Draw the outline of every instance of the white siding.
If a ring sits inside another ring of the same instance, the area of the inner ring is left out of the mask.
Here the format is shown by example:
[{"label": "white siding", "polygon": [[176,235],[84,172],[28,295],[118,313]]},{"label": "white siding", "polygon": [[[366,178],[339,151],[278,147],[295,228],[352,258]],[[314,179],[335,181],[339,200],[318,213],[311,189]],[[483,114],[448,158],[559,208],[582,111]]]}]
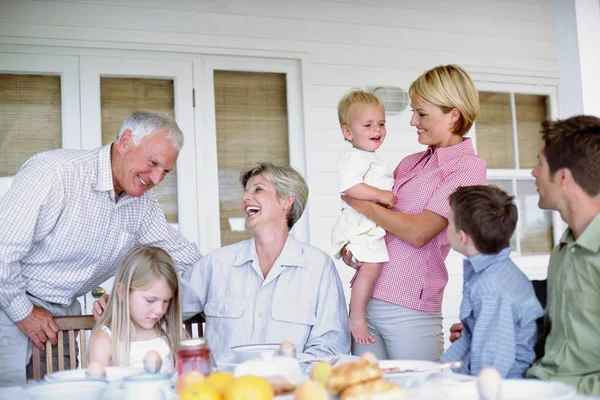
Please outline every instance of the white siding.
[{"label": "white siding", "polygon": [[[406,88],[424,70],[443,63],[461,64],[479,80],[494,79],[524,83],[555,82],[558,75],[552,2],[545,0],[419,0],[208,0],[73,0],[21,1],[0,0],[0,44],[11,45],[15,52],[28,45],[69,47],[87,49],[123,49],[200,54],[221,54],[302,59],[307,179],[311,188],[309,207],[310,242],[327,250],[330,230],[339,212],[339,198],[335,191],[335,160],[347,147],[340,134],[336,114],[336,103],[349,88],[379,85],[391,85]],[[388,116],[389,135],[381,150],[382,157],[393,168],[403,156],[419,150],[414,129],[409,126],[410,112]],[[460,256],[451,256],[448,261],[451,278],[444,306],[446,327],[457,318],[461,289]],[[348,267],[339,266],[346,287],[352,272]]]}]

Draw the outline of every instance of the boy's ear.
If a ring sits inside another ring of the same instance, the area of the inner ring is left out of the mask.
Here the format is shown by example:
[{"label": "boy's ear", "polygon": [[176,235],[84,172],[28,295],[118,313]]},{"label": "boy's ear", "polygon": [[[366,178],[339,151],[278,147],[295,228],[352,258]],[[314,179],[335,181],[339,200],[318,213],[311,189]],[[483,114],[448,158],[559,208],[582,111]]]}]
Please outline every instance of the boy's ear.
[{"label": "boy's ear", "polygon": [[466,233],[465,231],[461,229],[459,232],[460,241],[463,245],[467,245],[470,239],[470,237]]},{"label": "boy's ear", "polygon": [[353,135],[352,137],[352,133],[350,127],[346,125],[342,125],[341,127],[344,138],[348,141],[352,141]]}]

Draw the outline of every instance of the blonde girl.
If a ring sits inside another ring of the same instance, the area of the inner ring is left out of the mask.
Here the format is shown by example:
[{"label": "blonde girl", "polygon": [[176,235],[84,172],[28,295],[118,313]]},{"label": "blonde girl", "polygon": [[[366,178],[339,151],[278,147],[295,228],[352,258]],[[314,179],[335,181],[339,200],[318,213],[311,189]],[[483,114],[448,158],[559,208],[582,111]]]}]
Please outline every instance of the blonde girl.
[{"label": "blonde girl", "polygon": [[158,351],[162,359],[161,373],[171,373],[174,369],[174,355],[177,345],[182,338],[182,316],[178,274],[173,261],[167,252],[157,247],[145,246],[136,246],[127,252],[122,260],[115,279],[113,290],[105,310],[92,332],[89,348],[89,363],[98,362],[103,365],[143,367],[143,359],[150,350]]}]

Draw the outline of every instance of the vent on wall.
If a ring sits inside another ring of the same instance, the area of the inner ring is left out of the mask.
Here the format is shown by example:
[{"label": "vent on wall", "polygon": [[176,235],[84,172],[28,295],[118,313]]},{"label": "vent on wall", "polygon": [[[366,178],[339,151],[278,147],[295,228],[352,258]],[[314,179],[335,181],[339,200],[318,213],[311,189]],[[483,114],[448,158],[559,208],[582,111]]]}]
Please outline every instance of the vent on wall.
[{"label": "vent on wall", "polygon": [[386,113],[397,113],[403,111],[407,107],[410,102],[410,99],[408,93],[400,87],[386,86],[381,86],[377,87],[371,87],[367,88],[383,103]]}]

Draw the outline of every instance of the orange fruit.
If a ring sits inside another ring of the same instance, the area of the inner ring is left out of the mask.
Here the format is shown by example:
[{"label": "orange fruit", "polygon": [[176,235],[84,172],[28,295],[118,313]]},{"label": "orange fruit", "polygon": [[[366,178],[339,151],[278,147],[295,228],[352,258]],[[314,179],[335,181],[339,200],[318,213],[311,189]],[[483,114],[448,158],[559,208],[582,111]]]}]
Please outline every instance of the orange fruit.
[{"label": "orange fruit", "polygon": [[185,387],[193,385],[198,384],[204,381],[204,375],[197,371],[192,370],[186,372],[181,375],[179,375],[177,379],[175,388],[177,393],[180,393]]},{"label": "orange fruit", "polygon": [[212,387],[220,393],[222,394],[235,380],[234,376],[226,372],[213,372],[205,379],[204,383],[207,385]]},{"label": "orange fruit", "polygon": [[248,375],[236,379],[224,392],[224,400],[269,400],[273,399],[274,394],[273,390],[267,380],[261,377]]},{"label": "orange fruit", "polygon": [[200,383],[194,383],[183,388],[178,394],[178,400],[221,400],[222,398],[219,392],[215,389],[202,382]]}]

